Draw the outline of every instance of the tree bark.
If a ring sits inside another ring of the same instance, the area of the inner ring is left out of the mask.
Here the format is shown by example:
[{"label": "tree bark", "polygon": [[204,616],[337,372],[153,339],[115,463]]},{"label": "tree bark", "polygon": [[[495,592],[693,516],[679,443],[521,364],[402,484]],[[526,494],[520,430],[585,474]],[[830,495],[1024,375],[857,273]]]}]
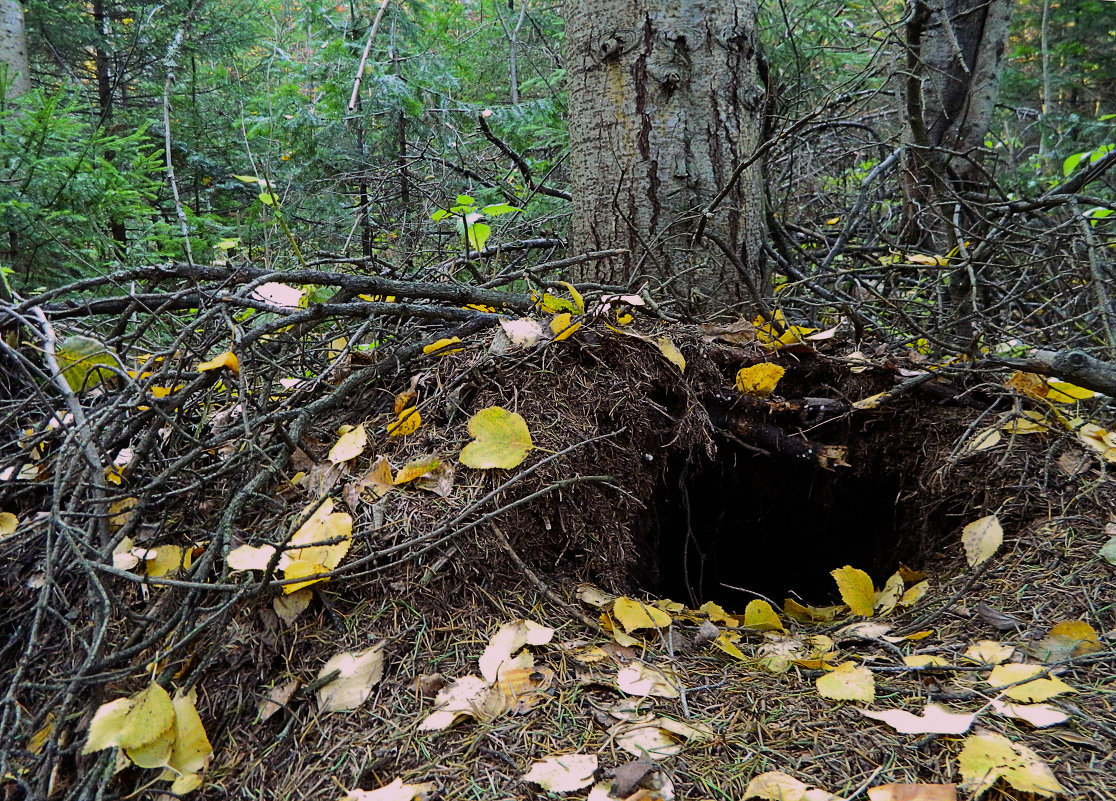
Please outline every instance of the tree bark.
[{"label": "tree bark", "polygon": [[0,61],[7,69],[8,97],[17,97],[31,90],[30,70],[22,5],[16,0],[0,0]]},{"label": "tree bark", "polygon": [[[656,280],[690,312],[737,304],[756,309],[755,293],[768,293],[770,276],[762,253],[764,212],[761,164],[755,163],[731,181],[736,167],[751,157],[759,145],[765,91],[761,83],[754,0],[567,0],[566,29],[572,209],[569,238],[573,252],[625,248],[628,254],[591,264],[583,279],[630,286],[646,278]],[[701,218],[710,236],[694,241]],[[714,210],[709,206],[731,182],[731,188]]]},{"label": "tree bark", "polygon": [[953,193],[979,191],[987,185],[982,164],[986,150],[984,143],[995,107],[1006,48],[1012,0],[909,0],[905,25],[906,60],[903,89],[906,116],[905,203],[904,242],[911,246],[933,248],[943,252],[956,245],[951,213],[941,208]]}]

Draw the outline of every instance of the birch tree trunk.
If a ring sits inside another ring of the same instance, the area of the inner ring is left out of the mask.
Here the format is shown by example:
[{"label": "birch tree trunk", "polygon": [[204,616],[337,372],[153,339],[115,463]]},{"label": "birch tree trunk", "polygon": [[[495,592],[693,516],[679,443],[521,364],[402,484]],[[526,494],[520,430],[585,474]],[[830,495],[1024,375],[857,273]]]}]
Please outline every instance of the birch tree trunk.
[{"label": "birch tree trunk", "polygon": [[[594,263],[581,278],[628,286],[649,279],[692,312],[739,304],[746,310],[757,308],[753,295],[769,293],[770,274],[762,255],[764,208],[761,165],[757,162],[734,178],[734,170],[752,156],[759,145],[765,91],[762,85],[754,0],[566,0],[566,47],[572,212],[569,237],[572,252],[627,247],[628,255]],[[710,214],[703,214],[727,186],[728,192]],[[706,235],[694,242],[702,216]]]},{"label": "birch tree trunk", "polygon": [[8,97],[14,97],[27,93],[31,88],[30,71],[22,5],[16,0],[0,0],[0,62],[7,68],[8,84]]}]

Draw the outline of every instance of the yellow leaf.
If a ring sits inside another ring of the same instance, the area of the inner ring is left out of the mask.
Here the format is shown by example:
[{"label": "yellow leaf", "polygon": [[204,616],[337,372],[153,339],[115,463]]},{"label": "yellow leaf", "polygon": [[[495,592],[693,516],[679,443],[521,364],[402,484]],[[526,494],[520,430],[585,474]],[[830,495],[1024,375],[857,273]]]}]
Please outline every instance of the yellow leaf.
[{"label": "yellow leaf", "polygon": [[897,572],[886,581],[884,588],[880,592],[875,594],[875,610],[878,614],[885,615],[891,612],[895,607],[904,593],[904,582],[901,575]]},{"label": "yellow leaf", "polygon": [[941,657],[929,654],[912,654],[903,656],[903,661],[906,666],[914,668],[941,667],[950,665],[948,661]]},{"label": "yellow leaf", "polygon": [[173,723],[153,741],[131,748],[124,748],[124,753],[137,766],[143,768],[159,768],[167,765],[172,752],[176,734],[176,730]]},{"label": "yellow leaf", "polygon": [[987,731],[982,731],[965,738],[962,750],[958,757],[958,765],[961,775],[965,780],[962,786],[975,799],[989,789],[1001,778],[1018,791],[1054,797],[1065,792],[1048,766],[1031,750],[1025,746],[1013,743],[1002,735]]},{"label": "yellow leaf", "polygon": [[983,640],[970,645],[964,653],[965,657],[979,664],[998,665],[1009,660],[1015,651],[1012,646],[989,640]]},{"label": "yellow leaf", "polygon": [[6,537],[14,534],[19,524],[19,519],[13,514],[8,512],[0,513],[0,538]]},{"label": "yellow leaf", "polygon": [[366,447],[367,441],[365,426],[361,423],[341,436],[331,449],[328,455],[328,460],[334,464],[340,464],[355,458],[361,454]]},{"label": "yellow leaf", "polygon": [[842,608],[838,606],[820,607],[814,607],[802,604],[788,597],[784,602],[784,614],[799,622],[828,622],[834,620]]},{"label": "yellow leaf", "polygon": [[743,661],[747,659],[745,655],[726,633],[721,633],[712,644],[713,646],[736,659]]},{"label": "yellow leaf", "polygon": [[80,392],[94,388],[114,375],[109,368],[117,366],[119,362],[115,352],[105,344],[91,337],[76,335],[66,338],[58,343],[55,355],[64,379],[74,392]]},{"label": "yellow leaf", "polygon": [[755,599],[748,603],[745,610],[743,626],[747,628],[764,631],[771,630],[785,630],[775,611],[767,601]]},{"label": "yellow leaf", "polygon": [[929,580],[924,580],[915,584],[906,590],[899,599],[898,605],[904,607],[908,607],[912,606],[920,600],[926,593],[929,589]]},{"label": "yellow leaf", "polygon": [[315,576],[321,576],[331,570],[324,565],[304,560],[291,560],[284,569],[284,580],[307,579],[309,580],[283,585],[283,593],[291,594],[326,579],[325,577],[311,578]]},{"label": "yellow leaf", "polygon": [[997,551],[1003,540],[1003,531],[997,515],[989,515],[974,521],[965,526],[962,532],[962,542],[964,546],[968,563],[973,568],[986,561]]},{"label": "yellow leaf", "polygon": [[175,545],[163,545],[153,548],[147,549],[144,554],[144,568],[146,575],[155,578],[163,577],[189,568],[192,562],[192,548],[185,548]]},{"label": "yellow leaf", "polygon": [[1000,443],[1002,437],[996,426],[990,426],[977,431],[964,447],[964,453],[975,453],[991,449]]},{"label": "yellow leaf", "polygon": [[1069,383],[1057,380],[1050,380],[1048,383],[1048,399],[1054,402],[1061,403],[1068,403],[1093,398],[1096,394],[1095,392]]},{"label": "yellow leaf", "polygon": [[1099,635],[1091,625],[1083,621],[1063,621],[1053,626],[1048,634],[1057,637],[1064,637],[1074,643],[1073,655],[1080,655],[1100,651],[1102,647],[1099,639]]},{"label": "yellow leaf", "polygon": [[822,697],[834,700],[853,701],[867,704],[874,700],[874,678],[867,668],[857,666],[852,661],[844,663],[829,673],[816,680],[816,688]]},{"label": "yellow leaf", "polygon": [[569,292],[574,303],[577,313],[583,314],[585,310],[585,305],[583,297],[577,289],[570,283],[563,281],[559,281],[558,283],[565,287]]},{"label": "yellow leaf", "polygon": [[830,572],[837,584],[842,599],[854,614],[869,617],[873,615],[875,604],[875,590],[870,576],[863,571],[847,565]]},{"label": "yellow leaf", "polygon": [[617,312],[616,316],[616,320],[617,324],[622,326],[630,324],[634,319],[632,314],[624,312]]},{"label": "yellow leaf", "polygon": [[627,632],[650,628],[664,629],[670,626],[672,621],[670,615],[661,610],[638,601],[627,597],[618,597],[614,603],[612,613],[615,618]]},{"label": "yellow leaf", "polygon": [[1044,434],[1049,433],[1050,428],[1042,422],[1038,420],[1026,418],[1017,418],[1010,421],[1001,426],[1002,430],[1012,434],[1018,435],[1035,434],[1033,433]]},{"label": "yellow leaf", "polygon": [[388,424],[387,429],[388,436],[392,437],[405,436],[413,433],[421,426],[421,416],[415,407],[408,407],[398,415],[396,420]]},{"label": "yellow leaf", "polygon": [[818,788],[806,784],[785,773],[777,771],[770,771],[751,778],[742,799],[758,798],[767,801],[838,801],[838,797]]},{"label": "yellow leaf", "polygon": [[416,405],[418,397],[417,392],[411,389],[402,392],[394,397],[393,412],[397,417],[403,414],[405,410]]},{"label": "yellow leaf", "polygon": [[475,439],[465,446],[459,456],[461,463],[468,467],[479,469],[491,469],[496,468],[511,469],[522,463],[527,454],[534,446],[526,423],[520,415],[500,407],[491,407],[478,411],[468,422],[468,432]]},{"label": "yellow leaf", "polygon": [[736,376],[736,388],[744,394],[757,397],[766,397],[772,394],[778,382],[785,375],[785,370],[782,366],[765,362],[739,370]]},{"label": "yellow leaf", "polygon": [[[290,561],[284,569],[284,578],[289,580],[326,573],[336,568],[347,553],[352,544],[352,516],[343,512],[333,512],[334,504],[333,499],[327,498],[299,528],[291,538],[286,555]],[[283,585],[284,592],[289,594],[322,579]]]},{"label": "yellow leaf", "polygon": [[433,471],[439,467],[441,460],[436,456],[425,456],[413,460],[402,466],[394,478],[394,485],[400,485],[412,481]]},{"label": "yellow leaf", "polygon": [[906,263],[930,266],[944,266],[948,264],[948,259],[941,256],[914,253],[906,255]]},{"label": "yellow leaf", "polygon": [[230,351],[226,351],[210,360],[200,363],[197,369],[198,372],[205,372],[225,367],[235,374],[239,374],[239,361],[235,354]]},{"label": "yellow leaf", "polygon": [[671,339],[665,336],[661,336],[655,339],[655,343],[665,358],[679,368],[680,372],[684,373],[686,368],[686,361],[683,355]]},{"label": "yellow leaf", "polygon": [[175,712],[169,695],[160,685],[153,684],[131,698],[116,699],[99,707],[90,724],[88,738],[82,753],[87,754],[110,747],[119,746],[127,750],[136,749],[155,742],[166,732],[173,728]]},{"label": "yellow leaf", "polygon": [[995,666],[987,680],[995,689],[1022,682],[1003,691],[1010,699],[1027,703],[1044,701],[1061,694],[1077,691],[1057,677],[1037,678],[1031,681],[1025,679],[1045,673],[1045,669],[1040,665],[1017,663],[1008,663]]},{"label": "yellow leaf", "polygon": [[434,353],[441,355],[445,355],[459,352],[463,349],[459,347],[451,347],[461,343],[461,339],[458,337],[440,339],[423,347],[423,352],[428,355]]},{"label": "yellow leaf", "polygon": [[196,774],[205,769],[212,753],[212,748],[196,708],[196,691],[192,690],[185,694],[177,690],[172,701],[175,714],[175,728],[176,734],[172,751],[167,765],[181,775]]},{"label": "yellow leaf", "polygon": [[727,624],[734,627],[739,624],[736,617],[727,613],[720,605],[710,601],[702,604],[697,611],[705,614],[711,622],[719,624]]},{"label": "yellow leaf", "polygon": [[544,292],[541,296],[536,292],[532,290],[532,295],[537,307],[547,314],[554,314],[562,312],[573,312],[577,311],[576,306],[569,301]]},{"label": "yellow leaf", "polygon": [[881,403],[889,394],[885,391],[862,399],[853,403],[852,408],[859,410],[871,410],[877,408]]},{"label": "yellow leaf", "polygon": [[44,723],[28,740],[27,748],[29,752],[36,755],[40,755],[43,749],[53,733],[55,726],[55,717],[54,713],[48,713]]},{"label": "yellow leaf", "polygon": [[561,313],[552,318],[550,322],[550,328],[554,336],[554,341],[561,341],[568,338],[582,326],[581,322],[571,323],[572,318],[570,313]]}]

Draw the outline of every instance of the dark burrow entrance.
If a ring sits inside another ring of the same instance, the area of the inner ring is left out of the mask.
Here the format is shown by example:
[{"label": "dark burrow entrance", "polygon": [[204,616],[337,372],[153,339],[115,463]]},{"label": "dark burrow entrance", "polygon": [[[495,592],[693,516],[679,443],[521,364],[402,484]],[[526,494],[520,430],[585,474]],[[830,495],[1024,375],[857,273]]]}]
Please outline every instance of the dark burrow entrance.
[{"label": "dark burrow entrance", "polygon": [[828,469],[797,459],[760,455],[738,446],[721,444],[716,460],[676,461],[666,466],[655,504],[659,565],[658,594],[697,605],[711,600],[738,612],[759,593],[780,606],[786,597],[817,605],[840,601],[830,571],[847,564],[868,571],[879,586],[901,563],[918,568],[925,548],[926,520],[910,521],[909,504],[898,503],[903,481],[895,469],[865,465]]}]

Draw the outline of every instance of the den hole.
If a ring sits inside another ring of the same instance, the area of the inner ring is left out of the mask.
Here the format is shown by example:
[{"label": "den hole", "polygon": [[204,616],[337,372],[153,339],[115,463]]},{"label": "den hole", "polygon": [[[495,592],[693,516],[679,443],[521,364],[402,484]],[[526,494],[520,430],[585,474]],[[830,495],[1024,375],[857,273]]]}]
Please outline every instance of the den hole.
[{"label": "den hole", "polygon": [[766,597],[780,607],[787,596],[816,606],[840,601],[830,570],[847,564],[867,571],[879,586],[902,563],[918,569],[924,555],[925,518],[916,522],[906,518],[916,513],[909,504],[898,503],[903,481],[898,473],[882,468],[826,470],[812,463],[758,454],[733,445],[722,446],[714,460],[679,460],[666,466],[655,504],[655,524],[659,565],[657,585],[649,588],[661,595],[697,605],[713,600],[731,611],[740,611],[754,597]]}]

